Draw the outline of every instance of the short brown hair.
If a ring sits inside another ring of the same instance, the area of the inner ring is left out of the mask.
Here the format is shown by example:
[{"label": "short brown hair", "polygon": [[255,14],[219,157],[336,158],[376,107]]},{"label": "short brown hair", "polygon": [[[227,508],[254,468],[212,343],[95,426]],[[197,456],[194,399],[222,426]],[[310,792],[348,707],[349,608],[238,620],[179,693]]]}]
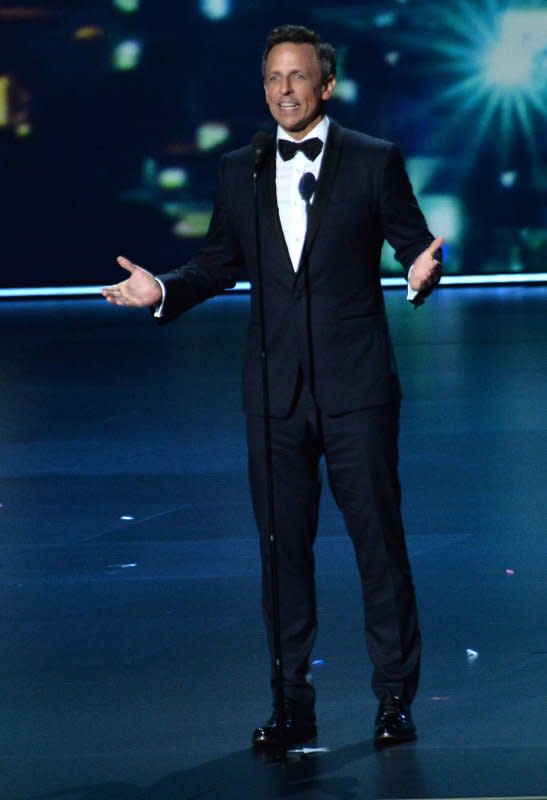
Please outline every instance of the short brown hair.
[{"label": "short brown hair", "polygon": [[309,44],[314,45],[320,66],[322,82],[325,83],[329,77],[336,77],[336,55],[334,47],[328,43],[323,41],[315,31],[299,25],[284,25],[275,28],[270,31],[267,37],[262,59],[262,72],[265,79],[267,56],[274,46],[287,42],[298,44]]}]

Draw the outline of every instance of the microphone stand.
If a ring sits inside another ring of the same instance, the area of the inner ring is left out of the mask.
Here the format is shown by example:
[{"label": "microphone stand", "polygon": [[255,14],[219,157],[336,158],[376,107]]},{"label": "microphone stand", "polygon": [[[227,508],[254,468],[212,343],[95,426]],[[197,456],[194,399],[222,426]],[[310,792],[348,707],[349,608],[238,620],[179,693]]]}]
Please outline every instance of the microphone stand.
[{"label": "microphone stand", "polygon": [[275,668],[274,675],[275,706],[283,759],[286,757],[285,735],[286,717],[285,699],[283,682],[279,579],[274,500],[273,460],[270,415],[269,376],[265,314],[264,288],[260,234],[260,219],[258,197],[258,177],[261,164],[267,148],[270,144],[269,139],[266,143],[261,135],[257,134],[253,143],[255,147],[255,162],[253,172],[253,192],[256,244],[256,268],[261,347],[261,365],[263,398],[265,461],[267,497],[267,516],[269,548],[273,627],[273,656]]},{"label": "microphone stand", "polygon": [[[308,376],[310,391],[315,401],[315,370],[312,338],[311,301],[311,296],[309,270],[308,258],[306,250],[306,241],[304,241],[304,247],[302,255],[302,266],[304,273],[304,278],[306,302],[306,318],[308,361],[309,376]],[[316,185],[316,179],[313,173],[308,172],[303,174],[300,180],[298,188],[301,197],[304,201],[306,206],[306,232],[309,228],[311,204],[311,199],[315,191]]]}]

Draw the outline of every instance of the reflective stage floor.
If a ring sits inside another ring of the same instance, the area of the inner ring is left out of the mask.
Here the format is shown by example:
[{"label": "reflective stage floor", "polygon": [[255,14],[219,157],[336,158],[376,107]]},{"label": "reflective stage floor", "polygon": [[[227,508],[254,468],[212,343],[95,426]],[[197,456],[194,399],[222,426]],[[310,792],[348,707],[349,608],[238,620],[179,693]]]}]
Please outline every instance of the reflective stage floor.
[{"label": "reflective stage floor", "polygon": [[313,675],[318,694],[319,754],[279,764],[256,759],[249,746],[252,729],[269,715],[268,665],[260,615],[258,553],[248,493],[239,375],[248,309],[247,296],[216,299],[159,330],[146,312],[115,309],[100,300],[5,302],[0,307],[1,414],[0,419],[0,570],[1,624],[0,800],[268,800],[273,797],[315,800],[547,796],[547,566],[545,536],[547,287],[440,290],[417,312],[405,303],[401,289],[385,297],[404,390],[401,439],[401,467],[407,535],[420,608],[424,647],[422,683],[413,711],[420,738],[414,743],[377,753],[370,742],[376,702],[369,689],[370,671],[363,643],[360,595],[350,544],[327,489],[324,493],[316,559],[320,630],[314,654]]}]

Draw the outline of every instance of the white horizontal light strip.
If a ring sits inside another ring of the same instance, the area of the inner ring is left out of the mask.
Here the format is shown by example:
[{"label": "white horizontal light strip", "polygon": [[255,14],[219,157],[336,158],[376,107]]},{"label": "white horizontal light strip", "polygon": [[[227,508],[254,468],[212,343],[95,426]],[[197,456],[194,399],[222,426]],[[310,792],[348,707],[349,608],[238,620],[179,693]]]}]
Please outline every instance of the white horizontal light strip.
[{"label": "white horizontal light strip", "polygon": [[441,285],[482,285],[486,286],[488,285],[534,283],[543,283],[547,282],[547,273],[530,273],[526,274],[510,274],[488,275],[460,275],[442,276]]},{"label": "white horizontal light strip", "polygon": [[503,797],[499,796],[489,797],[484,796],[476,797],[467,797],[439,798],[416,798],[416,800],[547,800],[547,798],[544,794],[543,796],[515,796]]},{"label": "white horizontal light strip", "polygon": [[[510,284],[547,283],[547,273],[520,273],[518,274],[495,274],[473,275],[443,275],[441,281],[440,286],[483,285],[481,286]],[[382,278],[381,282],[383,287],[398,286],[405,286],[407,281],[403,278],[394,277],[392,278]]]},{"label": "white horizontal light strip", "polygon": [[[547,273],[519,273],[514,274],[462,275],[446,275],[442,277],[441,286],[454,286],[526,284],[547,283]],[[69,286],[67,287],[42,287],[22,288],[0,289],[0,298],[22,298],[91,296],[100,295],[102,286]],[[406,285],[405,278],[389,277],[381,279],[382,287],[401,287]],[[236,292],[250,291],[250,282],[238,282],[234,288],[227,291]]]},{"label": "white horizontal light strip", "polygon": [[0,298],[48,297],[73,296],[87,296],[100,294],[102,287],[98,286],[79,286],[77,287],[44,287],[22,288],[0,289]]}]

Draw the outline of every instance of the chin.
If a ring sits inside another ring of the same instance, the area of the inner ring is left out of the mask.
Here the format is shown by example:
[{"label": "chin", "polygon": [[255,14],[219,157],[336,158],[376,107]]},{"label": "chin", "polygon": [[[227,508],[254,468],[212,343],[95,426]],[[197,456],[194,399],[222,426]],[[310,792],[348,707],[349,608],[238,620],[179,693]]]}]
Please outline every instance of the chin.
[{"label": "chin", "polygon": [[301,130],[306,126],[299,122],[292,122],[288,120],[282,119],[277,119],[278,124],[286,130],[292,132],[297,132]]}]

